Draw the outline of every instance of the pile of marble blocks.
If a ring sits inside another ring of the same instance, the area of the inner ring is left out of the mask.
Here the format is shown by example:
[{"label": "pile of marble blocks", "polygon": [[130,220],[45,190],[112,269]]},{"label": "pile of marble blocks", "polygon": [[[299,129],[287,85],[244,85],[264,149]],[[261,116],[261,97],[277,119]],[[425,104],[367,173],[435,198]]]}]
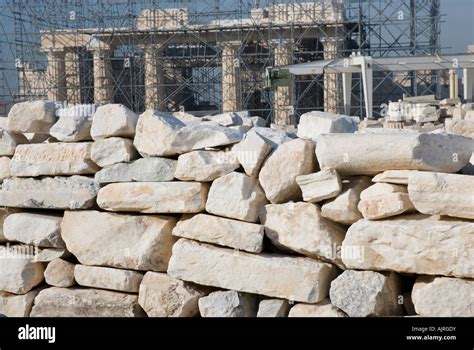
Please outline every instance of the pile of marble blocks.
[{"label": "pile of marble blocks", "polygon": [[0,154],[1,185],[0,192],[0,314],[7,316],[30,316],[271,317],[462,316],[474,316],[474,177],[462,173],[470,164],[474,139],[446,133],[423,133],[396,131],[359,132],[354,118],[315,111],[302,116],[297,135],[266,127],[263,120],[244,111],[200,118],[184,113],[171,114],[148,110],[139,116],[120,104],[59,108],[54,102],[36,101],[16,104],[1,123]]}]

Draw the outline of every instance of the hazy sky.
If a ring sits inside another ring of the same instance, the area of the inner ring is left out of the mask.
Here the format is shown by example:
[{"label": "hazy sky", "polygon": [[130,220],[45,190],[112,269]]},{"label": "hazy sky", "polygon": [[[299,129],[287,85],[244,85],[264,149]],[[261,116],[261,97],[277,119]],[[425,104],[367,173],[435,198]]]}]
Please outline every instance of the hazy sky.
[{"label": "hazy sky", "polygon": [[446,51],[455,53],[466,52],[467,46],[469,44],[474,44],[474,0],[441,0],[441,13],[445,15],[442,19],[446,22],[442,24],[442,35],[441,40],[442,46],[448,48]]}]

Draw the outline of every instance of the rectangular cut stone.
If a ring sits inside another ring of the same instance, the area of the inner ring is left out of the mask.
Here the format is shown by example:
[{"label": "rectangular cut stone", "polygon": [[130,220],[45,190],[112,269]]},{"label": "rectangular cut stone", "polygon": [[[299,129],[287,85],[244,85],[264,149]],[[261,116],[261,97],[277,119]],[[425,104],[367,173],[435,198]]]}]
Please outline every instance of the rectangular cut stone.
[{"label": "rectangular cut stone", "polygon": [[109,137],[122,137],[133,138],[135,135],[135,130],[138,118],[136,114],[125,106],[121,104],[109,104],[98,107],[94,114],[91,129],[91,135],[94,140],[103,139]]},{"label": "rectangular cut stone", "polygon": [[468,164],[473,150],[474,140],[462,136],[446,134],[394,133],[378,133],[370,134],[337,134],[321,136],[317,144],[316,152],[320,167],[335,168],[341,175],[373,175],[388,170],[417,170],[436,171],[452,173],[459,171]]},{"label": "rectangular cut stone", "polygon": [[474,176],[453,174],[422,172],[410,174],[408,189],[409,196],[415,207],[421,213],[433,215],[445,215],[455,217],[470,219],[474,219]]},{"label": "rectangular cut stone", "polygon": [[262,206],[268,203],[264,192],[259,183],[258,179],[254,178],[242,173],[232,172],[214,181],[211,186],[209,192],[206,205],[206,211],[213,214],[230,218],[251,222],[257,222],[260,210]]},{"label": "rectangular cut stone", "polygon": [[134,160],[138,158],[138,154],[133,144],[132,140],[124,138],[114,137],[95,141],[92,145],[91,150],[91,157],[93,161],[101,167],[103,167],[123,162],[128,162]]},{"label": "rectangular cut stone", "polygon": [[264,229],[262,225],[230,219],[204,214],[198,214],[191,217],[183,217],[177,224],[173,231],[173,235],[180,237],[187,238],[203,242],[211,243],[255,253],[261,252],[263,243]]},{"label": "rectangular cut stone", "polygon": [[45,215],[37,213],[15,213],[8,216],[4,222],[4,234],[7,239],[11,241],[16,241],[41,247],[60,248],[65,248],[65,244],[61,237],[60,225],[62,220],[62,216],[56,215]]},{"label": "rectangular cut stone", "polygon": [[446,125],[446,130],[448,133],[460,135],[472,138],[474,138],[474,120],[451,120],[447,119],[446,122],[445,127]]},{"label": "rectangular cut stone", "polygon": [[405,212],[414,210],[413,204],[411,202],[408,195],[406,186],[397,185],[386,183],[376,183],[361,192],[360,199],[358,206],[359,210],[366,219],[373,220],[399,215]]},{"label": "rectangular cut stone", "polygon": [[355,118],[347,116],[324,112],[318,111],[312,111],[301,115],[298,126],[298,137],[316,140],[321,134],[336,133],[355,133],[358,129],[358,123]]},{"label": "rectangular cut stone", "polygon": [[127,294],[111,291],[92,289],[64,288],[51,287],[41,291],[35,299],[35,303],[31,312],[31,317],[136,317],[145,315],[138,303],[138,295]]},{"label": "rectangular cut stone", "polygon": [[269,201],[276,204],[301,200],[302,195],[301,190],[295,179],[298,175],[305,175],[313,173],[316,169],[316,159],[314,151],[315,147],[314,142],[297,139],[285,143],[279,146],[267,159],[263,165],[259,174],[259,181]]},{"label": "rectangular cut stone", "polygon": [[17,133],[35,133],[48,134],[50,129],[58,119],[55,114],[56,110],[56,106],[54,101],[43,101],[40,100],[36,101],[29,101],[17,103],[13,105],[8,114],[8,118],[6,127],[9,131]]},{"label": "rectangular cut stone", "polygon": [[296,177],[296,181],[302,192],[304,201],[314,203],[327,199],[335,197],[342,191],[342,183],[336,171],[332,169],[324,169],[319,172],[307,175],[301,175]]},{"label": "rectangular cut stone", "polygon": [[410,216],[400,216],[389,220],[377,221],[361,220],[351,226],[348,231],[342,245],[342,260],[348,268],[367,270],[389,270],[398,272],[433,275],[441,275],[468,278],[474,278],[474,223],[451,220],[438,220],[421,215],[412,215]]},{"label": "rectangular cut stone", "polygon": [[186,125],[178,119],[169,114],[151,110],[147,110],[139,116],[136,128],[136,135],[134,139],[134,145],[139,153],[144,157],[163,156],[170,156],[185,153],[185,150],[179,144],[175,146],[172,144],[177,137],[178,131]]},{"label": "rectangular cut stone", "polygon": [[43,144],[38,144],[18,145],[11,161],[10,168],[12,176],[25,177],[32,177],[46,175],[70,175],[93,174],[100,169],[91,159],[91,147],[92,143],[45,143]]},{"label": "rectangular cut stone", "polygon": [[416,313],[423,317],[474,317],[474,281],[472,280],[442,277],[428,276],[419,276],[414,284],[411,296]]},{"label": "rectangular cut stone", "polygon": [[24,208],[59,209],[87,209],[94,205],[98,189],[97,185],[92,178],[81,176],[73,176],[71,177],[49,177],[36,179],[30,178],[15,178],[5,179],[3,183],[0,187],[0,206]]},{"label": "rectangular cut stone", "polygon": [[204,210],[206,202],[209,186],[205,184],[196,182],[144,182],[140,183],[124,183],[110,184],[101,189],[98,194],[97,203],[102,209],[112,211],[121,211],[151,213],[196,213]]},{"label": "rectangular cut stone", "polygon": [[91,211],[82,211],[74,212],[66,211],[61,227],[63,238],[69,251],[76,256],[80,263],[84,265],[90,265],[107,266],[128,269],[139,270],[166,271],[171,253],[172,244],[177,240],[170,234],[176,223],[176,219],[172,217],[140,215],[129,215]]},{"label": "rectangular cut stone", "polygon": [[240,252],[236,253],[232,250],[199,243],[184,239],[180,239],[173,247],[173,253],[168,270],[168,274],[176,278],[201,284],[239,291],[304,302],[314,303],[324,299],[328,294],[330,282],[336,277],[336,269],[334,265],[306,258],[284,256],[268,254],[257,255]]},{"label": "rectangular cut stone", "polygon": [[212,147],[216,147],[228,145],[236,143],[242,140],[244,134],[239,131],[231,129],[212,122],[202,122],[200,123],[187,125],[180,129],[179,130],[175,139],[172,144],[176,147],[182,147],[185,152]]},{"label": "rectangular cut stone", "polygon": [[336,264],[340,267],[344,268],[339,255],[340,248],[346,231],[345,227],[326,219],[321,216],[321,211],[318,205],[310,203],[299,202],[295,203],[275,204],[266,205],[261,212],[260,219],[265,228],[265,234],[277,247],[289,249],[300,253],[309,257],[319,259]]},{"label": "rectangular cut stone", "polygon": [[63,142],[70,142],[87,141],[92,140],[90,133],[93,115],[96,109],[96,105],[92,104],[84,104],[82,105],[76,105],[58,109],[56,113],[59,117],[58,121],[54,124],[50,130],[50,135],[56,139]]},{"label": "rectangular cut stone", "polygon": [[119,163],[105,167],[95,174],[95,181],[101,184],[104,184],[118,182],[163,182],[173,180],[177,162],[176,160],[157,157],[152,157],[150,158],[143,158],[127,163]]},{"label": "rectangular cut stone", "polygon": [[78,284],[82,286],[102,289],[106,289],[134,293],[138,293],[140,284],[143,278],[143,274],[135,271],[105,267],[76,265],[74,271],[74,277]]},{"label": "rectangular cut stone", "polygon": [[239,167],[239,163],[234,152],[230,151],[193,151],[179,156],[176,169],[174,176],[178,179],[184,181],[194,181],[205,182],[212,181],[233,171]]}]

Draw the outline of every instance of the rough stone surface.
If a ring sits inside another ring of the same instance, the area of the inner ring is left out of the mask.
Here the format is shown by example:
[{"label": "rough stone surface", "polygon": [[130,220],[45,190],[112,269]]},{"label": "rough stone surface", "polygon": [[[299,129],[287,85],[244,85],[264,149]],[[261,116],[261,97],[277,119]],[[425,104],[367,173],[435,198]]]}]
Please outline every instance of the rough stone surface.
[{"label": "rough stone surface", "polygon": [[233,172],[214,181],[211,186],[206,205],[206,211],[213,214],[230,218],[251,222],[257,222],[260,208],[268,202],[263,191],[256,178],[252,178],[245,174]]},{"label": "rough stone surface", "polygon": [[111,291],[92,289],[66,288],[51,287],[41,291],[35,299],[35,303],[31,312],[31,317],[131,317],[144,316],[144,312],[138,304],[138,296]]},{"label": "rough stone surface", "polygon": [[176,118],[178,119],[185,124],[200,122],[202,121],[202,118],[201,117],[197,117],[191,114],[184,112],[180,112],[173,112],[172,115]]},{"label": "rough stone surface", "polygon": [[40,290],[36,289],[22,295],[18,295],[10,293],[4,292],[0,292],[0,316],[3,315],[7,317],[28,317],[30,313],[31,309],[33,305],[34,299],[37,295]]},{"label": "rough stone surface", "polygon": [[295,305],[290,309],[288,317],[347,317],[347,315],[331,303],[328,297],[322,301],[316,304],[299,304]]},{"label": "rough stone surface", "polygon": [[75,285],[74,271],[75,265],[63,259],[58,258],[49,262],[44,273],[46,283],[52,286],[61,287],[67,288]]},{"label": "rough stone surface", "polygon": [[17,145],[23,144],[27,144],[29,141],[24,135],[11,133],[5,130],[0,129],[0,156],[10,156],[14,155]]},{"label": "rough stone surface", "polygon": [[336,169],[341,175],[373,175],[388,170],[419,170],[436,171],[452,173],[460,170],[467,165],[472,153],[474,140],[460,136],[455,135],[407,133],[377,133],[373,134],[348,134],[326,135],[320,137],[316,151],[318,161],[321,168],[327,167]]},{"label": "rough stone surface", "polygon": [[61,237],[60,225],[62,220],[62,216],[56,215],[48,215],[23,212],[25,213],[14,213],[8,216],[4,222],[4,236],[9,240],[42,247],[61,248],[65,248],[65,244]]},{"label": "rough stone surface", "polygon": [[465,136],[466,137],[474,138],[474,120],[450,120],[445,123],[446,130],[448,133]]},{"label": "rough stone surface", "polygon": [[205,297],[199,299],[199,310],[202,317],[255,317],[257,313],[257,301],[255,296],[250,294],[233,291],[216,291]]},{"label": "rough stone surface", "polygon": [[439,220],[422,215],[397,216],[389,220],[377,221],[361,220],[350,227],[343,242],[342,257],[343,261],[348,268],[371,270],[390,270],[399,272],[434,275],[441,275],[470,278],[474,278],[474,261],[470,252],[474,244],[474,223],[451,220]]},{"label": "rough stone surface", "polygon": [[93,143],[91,149],[91,157],[94,162],[101,167],[103,167],[123,162],[129,162],[136,159],[139,156],[133,144],[132,140],[123,138],[115,137],[110,138],[99,140]]},{"label": "rough stone surface", "polygon": [[312,111],[301,115],[298,126],[298,137],[316,140],[321,134],[336,133],[355,133],[358,129],[358,124],[355,119],[347,116],[318,111]]},{"label": "rough stone surface", "polygon": [[95,181],[101,184],[105,184],[117,182],[164,182],[173,180],[177,162],[176,160],[157,157],[153,157],[151,158],[143,158],[127,163],[119,163],[105,167],[95,174]]},{"label": "rough stone surface", "polygon": [[147,272],[144,277],[140,285],[139,296],[139,303],[149,317],[192,317],[197,315],[199,311],[198,306],[198,300],[207,294],[205,288],[173,278],[164,273]]},{"label": "rough stone surface", "polygon": [[94,114],[91,129],[91,135],[94,140],[103,139],[109,137],[118,137],[133,138],[135,135],[135,130],[138,118],[137,115],[122,104],[108,104],[103,106],[98,107]]},{"label": "rough stone surface", "polygon": [[412,294],[412,299],[416,313],[424,317],[474,317],[474,281],[472,280],[429,276],[419,276],[413,287]]},{"label": "rough stone surface", "polygon": [[97,203],[102,209],[112,211],[121,211],[151,213],[195,213],[203,211],[205,206],[209,186],[203,183],[195,182],[139,182],[135,183],[122,183],[110,184],[101,189],[98,194]]},{"label": "rough stone surface", "polygon": [[57,119],[55,114],[56,110],[56,106],[54,102],[44,101],[37,100],[39,101],[30,101],[18,103],[12,106],[8,114],[6,129],[11,132],[22,133],[39,133],[48,134],[51,127],[53,126]]},{"label": "rough stone surface", "polygon": [[43,281],[44,266],[40,263],[34,263],[31,261],[33,257],[32,252],[32,247],[24,246],[18,246],[6,247],[0,246],[0,255],[1,259],[0,270],[0,291],[10,292],[16,294],[24,294],[28,292]]},{"label": "rough stone surface", "polygon": [[50,130],[50,134],[59,141],[66,142],[70,142],[87,141],[92,140],[91,134],[92,120],[92,116],[85,113],[76,113],[73,109],[72,112],[67,111],[71,108],[75,108],[76,106],[67,108]]},{"label": "rough stone surface", "polygon": [[301,199],[302,195],[301,191],[295,179],[297,176],[310,174],[316,170],[316,161],[314,153],[315,145],[311,142],[298,139],[283,144],[275,150],[265,162],[259,174],[259,180],[268,200],[273,203],[283,203],[292,200],[296,201]]},{"label": "rough stone surface", "polygon": [[265,233],[270,239],[274,245],[283,248],[287,248],[307,256],[330,262],[342,267],[344,266],[338,253],[342,243],[346,229],[341,226],[326,219],[321,216],[321,211],[318,205],[310,203],[299,202],[297,203],[273,204],[266,205],[262,211],[260,219],[265,228]]},{"label": "rough stone surface", "polygon": [[372,180],[373,182],[378,183],[387,183],[404,185],[408,185],[408,179],[410,175],[410,174],[418,172],[415,170],[389,170],[375,176]]},{"label": "rough stone surface", "polygon": [[191,124],[179,129],[175,139],[172,144],[176,146],[184,147],[184,152],[212,147],[216,147],[228,145],[236,143],[242,140],[243,136],[241,132],[220,125],[213,122],[202,122],[197,124]]},{"label": "rough stone surface", "polygon": [[399,277],[394,273],[382,273],[371,271],[364,271],[346,270],[331,283],[330,295],[330,299],[333,305],[339,308],[351,317],[384,316],[397,316],[402,314],[402,305],[398,304],[398,296],[401,295],[401,283]]},{"label": "rough stone surface", "polygon": [[261,301],[260,302],[258,308],[257,317],[287,317],[289,309],[289,303],[287,300],[277,299],[266,299]]},{"label": "rough stone surface", "polygon": [[296,177],[296,181],[302,192],[304,201],[314,203],[335,197],[342,191],[342,184],[339,176],[335,170],[331,169],[323,169],[319,172],[307,175],[301,175]]},{"label": "rough stone surface", "polygon": [[35,255],[32,261],[35,262],[50,262],[56,259],[61,258],[66,258],[70,256],[71,254],[65,249],[50,248],[41,249],[39,253]]},{"label": "rough stone surface", "polygon": [[11,161],[10,169],[12,176],[27,177],[32,177],[44,175],[69,175],[92,174],[99,170],[97,166],[92,160],[90,156],[91,152],[91,143],[46,143],[44,144],[37,144],[21,145],[17,146],[15,153]]},{"label": "rough stone surface", "polygon": [[176,169],[174,176],[178,179],[184,181],[196,181],[203,182],[212,181],[233,171],[239,167],[239,163],[234,152],[230,151],[193,151],[179,156]]},{"label": "rough stone surface", "polygon": [[287,142],[294,140],[294,137],[293,137],[284,131],[280,130],[276,130],[271,128],[265,127],[254,127],[248,132],[247,137],[251,135],[249,134],[255,133],[262,137],[264,140],[272,145],[273,149],[275,149],[279,146]]},{"label": "rough stone surface", "polygon": [[177,137],[178,131],[186,125],[183,122],[169,114],[151,110],[147,110],[139,117],[136,129],[136,135],[134,139],[134,145],[138,151],[143,157],[164,156],[171,156],[183,153],[185,153],[181,146],[173,146],[173,142]]},{"label": "rough stone surface", "polygon": [[272,144],[267,140],[255,132],[246,134],[245,138],[239,143],[233,149],[238,160],[247,175],[256,177],[259,173],[264,161],[273,149]]},{"label": "rough stone surface", "polygon": [[351,177],[342,180],[342,192],[335,198],[323,204],[321,208],[321,215],[335,222],[346,225],[350,225],[356,222],[363,217],[358,208],[358,204],[360,200],[360,193],[372,184],[370,178],[365,176],[360,177]]},{"label": "rough stone surface", "polygon": [[187,238],[203,242],[216,244],[253,253],[261,253],[263,244],[264,229],[262,225],[230,219],[204,214],[198,214],[193,216],[183,216],[173,230],[172,235],[180,237]]},{"label": "rough stone surface", "polygon": [[442,173],[419,172],[410,175],[408,188],[409,196],[415,207],[421,213],[433,215],[446,215],[459,218],[474,219],[474,197],[471,192],[474,191],[474,177],[469,175],[448,174]]},{"label": "rough stone surface", "polygon": [[0,206],[27,208],[58,209],[87,209],[94,205],[98,189],[97,185],[92,178],[81,176],[66,177],[42,178],[37,179],[29,178],[17,178],[5,179],[0,188]]},{"label": "rough stone surface", "polygon": [[86,211],[74,212],[66,211],[61,225],[63,238],[69,251],[76,256],[80,263],[84,265],[95,265],[137,270],[166,271],[171,253],[172,246],[176,239],[170,234],[176,222],[174,217],[135,215],[122,215],[93,211]]},{"label": "rough stone surface", "polygon": [[361,192],[360,199],[361,199],[358,205],[359,210],[365,219],[373,220],[385,218],[398,215],[409,211],[413,211],[414,207],[407,193],[407,188],[404,186],[385,183],[376,183]]},{"label": "rough stone surface", "polygon": [[79,285],[92,288],[113,290],[125,292],[138,293],[140,284],[143,278],[143,274],[135,271],[126,270],[106,267],[76,265],[73,273],[75,279]]},{"label": "rough stone surface", "polygon": [[11,162],[9,157],[0,157],[0,182],[4,180],[6,178],[11,177],[10,166],[10,162]]},{"label": "rough stone surface", "polygon": [[180,239],[173,247],[173,254],[169,264],[168,273],[172,277],[201,284],[239,291],[310,303],[315,303],[325,298],[328,294],[329,284],[336,274],[336,270],[333,265],[316,261],[308,258],[290,257],[268,254],[255,255],[199,243],[184,239]]}]

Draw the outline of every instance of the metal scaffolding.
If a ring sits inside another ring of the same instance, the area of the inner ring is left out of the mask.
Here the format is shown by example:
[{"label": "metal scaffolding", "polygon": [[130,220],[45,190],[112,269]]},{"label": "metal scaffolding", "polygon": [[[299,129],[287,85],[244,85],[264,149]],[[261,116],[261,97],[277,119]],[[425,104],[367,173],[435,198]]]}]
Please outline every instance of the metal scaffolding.
[{"label": "metal scaffolding", "polygon": [[[76,103],[122,103],[138,112],[151,108],[167,111],[185,111],[201,115],[233,110],[245,110],[277,123],[295,123],[302,113],[312,110],[344,111],[340,77],[329,74],[325,76],[298,76],[291,89],[283,86],[275,90],[266,88],[265,73],[267,67],[347,57],[354,51],[375,57],[437,54],[440,50],[440,0],[322,0],[314,2],[295,0],[97,0],[7,0],[0,4],[0,115],[4,115],[13,102],[41,98]],[[411,95],[435,94],[441,98],[437,73],[419,71],[399,74],[377,72],[374,83],[374,105],[400,98],[402,94]],[[364,116],[364,104],[359,75],[353,74],[352,114]]]}]

